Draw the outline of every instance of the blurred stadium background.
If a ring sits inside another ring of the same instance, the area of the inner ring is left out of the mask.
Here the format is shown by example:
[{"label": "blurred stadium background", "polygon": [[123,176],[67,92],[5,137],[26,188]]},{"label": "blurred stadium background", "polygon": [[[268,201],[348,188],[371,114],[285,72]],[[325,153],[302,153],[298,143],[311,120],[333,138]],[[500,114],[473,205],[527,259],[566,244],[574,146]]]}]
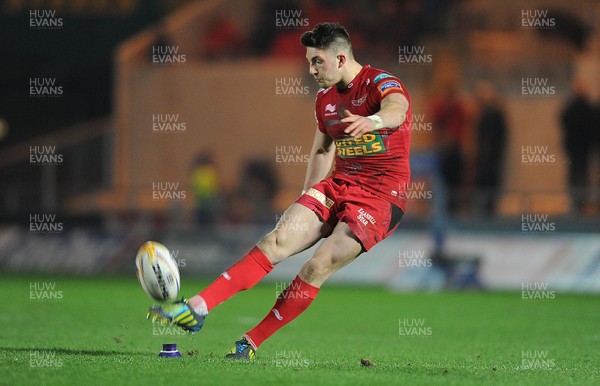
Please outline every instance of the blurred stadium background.
[{"label": "blurred stadium background", "polygon": [[[349,29],[359,62],[392,71],[402,79],[411,93],[413,106],[412,182],[409,208],[397,233],[333,277],[334,281],[383,284],[398,289],[486,288],[520,290],[532,287],[559,291],[600,292],[600,1],[407,0],[403,1],[247,0],[85,0],[74,2],[43,0],[7,0],[0,3],[3,59],[0,63],[0,267],[4,273],[83,274],[134,274],[134,253],[145,240],[154,239],[167,245],[179,262],[183,276],[213,277],[244,253],[281,218],[282,212],[300,193],[315,124],[313,110],[316,86],[308,71],[299,35],[320,21],[339,21]],[[311,251],[279,265],[269,278],[289,281]],[[576,123],[563,119],[575,93],[581,96]]]}]

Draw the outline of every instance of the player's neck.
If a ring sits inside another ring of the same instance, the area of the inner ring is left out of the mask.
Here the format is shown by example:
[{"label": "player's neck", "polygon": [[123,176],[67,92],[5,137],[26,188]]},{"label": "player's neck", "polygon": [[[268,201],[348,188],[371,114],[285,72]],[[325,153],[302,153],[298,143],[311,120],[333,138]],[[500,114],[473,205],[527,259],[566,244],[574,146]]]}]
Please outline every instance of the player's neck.
[{"label": "player's neck", "polygon": [[355,61],[347,63],[347,70],[343,77],[341,81],[337,83],[337,87],[341,89],[345,89],[355,78],[359,74],[363,67],[361,64]]}]

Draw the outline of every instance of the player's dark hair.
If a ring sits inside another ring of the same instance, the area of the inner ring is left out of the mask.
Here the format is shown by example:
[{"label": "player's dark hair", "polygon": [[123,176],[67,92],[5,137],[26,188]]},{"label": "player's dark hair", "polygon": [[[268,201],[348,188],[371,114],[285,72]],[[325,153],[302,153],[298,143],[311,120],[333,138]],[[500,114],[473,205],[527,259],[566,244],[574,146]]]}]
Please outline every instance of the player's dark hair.
[{"label": "player's dark hair", "polygon": [[346,28],[337,23],[326,22],[324,23],[320,23],[314,26],[312,30],[304,32],[300,39],[303,46],[321,49],[333,48],[337,53],[343,48],[349,49],[347,50],[352,53],[350,38]]}]

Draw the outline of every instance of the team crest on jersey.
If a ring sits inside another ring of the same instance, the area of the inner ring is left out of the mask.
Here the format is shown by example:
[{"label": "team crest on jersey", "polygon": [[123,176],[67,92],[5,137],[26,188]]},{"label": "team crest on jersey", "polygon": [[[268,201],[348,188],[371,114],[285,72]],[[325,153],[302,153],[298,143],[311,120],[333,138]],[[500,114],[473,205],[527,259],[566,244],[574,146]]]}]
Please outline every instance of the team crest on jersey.
[{"label": "team crest on jersey", "polygon": [[353,106],[358,107],[362,105],[365,102],[367,98],[367,94],[366,94],[361,97],[361,98],[354,100],[351,101]]}]

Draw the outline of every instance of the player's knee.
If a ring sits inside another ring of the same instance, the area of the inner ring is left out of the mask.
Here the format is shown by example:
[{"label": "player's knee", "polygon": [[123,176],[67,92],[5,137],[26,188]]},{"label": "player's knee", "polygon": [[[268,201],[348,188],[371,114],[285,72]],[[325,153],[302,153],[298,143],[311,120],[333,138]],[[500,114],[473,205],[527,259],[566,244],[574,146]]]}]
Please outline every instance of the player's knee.
[{"label": "player's knee", "polygon": [[300,276],[306,281],[310,284],[317,285],[321,285],[335,270],[329,259],[317,258],[313,257],[307,262],[303,266],[300,272]]},{"label": "player's knee", "polygon": [[264,237],[258,245],[265,253],[273,265],[281,261],[287,257],[287,252],[286,248],[287,242],[287,237],[286,233],[278,229],[274,229]]},{"label": "player's knee", "polygon": [[304,264],[301,269],[299,273],[299,276],[305,281],[310,284],[314,283],[316,280],[318,276],[318,267],[310,260]]}]

